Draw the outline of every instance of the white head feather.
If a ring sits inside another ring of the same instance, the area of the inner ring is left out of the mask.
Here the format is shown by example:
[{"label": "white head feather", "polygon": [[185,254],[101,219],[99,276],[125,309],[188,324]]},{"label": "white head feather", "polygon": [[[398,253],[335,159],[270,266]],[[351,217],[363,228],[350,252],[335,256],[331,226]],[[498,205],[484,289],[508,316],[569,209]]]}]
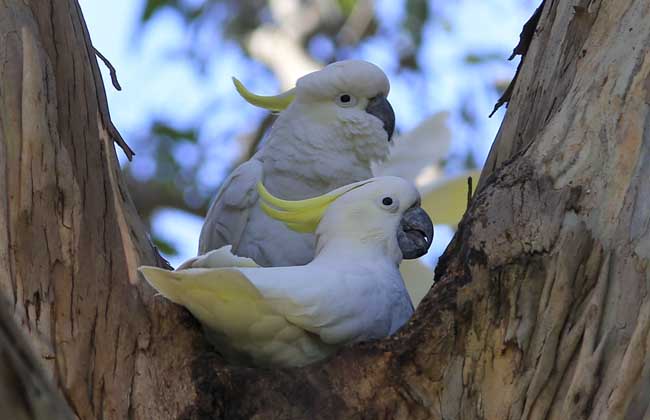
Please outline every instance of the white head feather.
[{"label": "white head feather", "polygon": [[386,176],[372,179],[342,195],[329,205],[322,218],[316,231],[317,242],[316,249],[316,258],[326,248],[332,247],[347,250],[359,249],[363,252],[376,253],[389,256],[398,264],[402,259],[402,254],[397,241],[397,231],[404,212],[415,205],[419,205],[420,196],[415,186],[410,182],[398,177]]},{"label": "white head feather", "polygon": [[[389,155],[391,142],[381,120],[366,111],[369,100],[379,95],[388,95],[389,83],[385,74],[374,64],[358,60],[347,60],[331,64],[319,71],[311,73],[299,79],[295,89],[295,98],[286,110],[281,112],[269,135],[269,141],[261,158],[271,170],[267,173],[279,173],[291,178],[296,176],[296,165],[309,165],[310,170],[301,172],[308,184],[331,189],[333,185],[341,185],[373,176],[370,168],[371,162],[384,161]],[[286,194],[289,185],[276,185],[276,180],[266,179],[271,192]],[[343,104],[341,97],[348,94],[350,101]]]},{"label": "white head feather", "polygon": [[326,100],[334,98],[338,94],[342,92],[353,94],[359,97],[368,99],[378,95],[388,96],[390,88],[388,78],[380,68],[373,64],[362,60],[346,60],[333,63],[318,71],[305,75],[296,82],[296,99],[305,101],[322,99]]}]

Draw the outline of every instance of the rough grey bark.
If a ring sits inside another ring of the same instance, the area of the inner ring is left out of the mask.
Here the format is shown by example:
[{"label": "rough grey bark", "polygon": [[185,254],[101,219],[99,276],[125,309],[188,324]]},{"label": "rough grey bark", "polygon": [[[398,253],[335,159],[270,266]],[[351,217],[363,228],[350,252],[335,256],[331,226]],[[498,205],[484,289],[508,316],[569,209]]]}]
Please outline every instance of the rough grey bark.
[{"label": "rough grey bark", "polygon": [[650,54],[650,5],[646,0],[590,1],[546,1],[537,28],[512,91],[509,108],[469,210],[436,270],[436,283],[408,325],[395,338],[349,347],[327,362],[301,369],[265,370],[226,366],[205,344],[195,323],[184,311],[153,296],[134,273],[137,264],[157,261],[130,201],[116,163],[101,80],[76,1],[0,0],[0,172],[0,227],[0,288],[12,301],[13,313],[78,418],[179,418],[566,419],[650,419],[650,305],[648,267],[650,256]]}]

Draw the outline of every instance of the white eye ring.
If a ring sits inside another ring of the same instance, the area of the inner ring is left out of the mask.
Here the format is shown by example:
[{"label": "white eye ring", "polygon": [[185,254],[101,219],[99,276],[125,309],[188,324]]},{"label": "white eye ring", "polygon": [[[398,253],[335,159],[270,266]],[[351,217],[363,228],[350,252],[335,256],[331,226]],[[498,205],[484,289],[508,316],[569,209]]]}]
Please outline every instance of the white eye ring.
[{"label": "white eye ring", "polygon": [[356,105],[357,103],[357,98],[350,94],[346,93],[342,93],[337,96],[336,101],[337,105],[341,106],[342,107],[351,107]]},{"label": "white eye ring", "polygon": [[382,196],[379,200],[379,205],[381,208],[386,210],[392,213],[396,212],[399,208],[399,200],[390,196]]}]

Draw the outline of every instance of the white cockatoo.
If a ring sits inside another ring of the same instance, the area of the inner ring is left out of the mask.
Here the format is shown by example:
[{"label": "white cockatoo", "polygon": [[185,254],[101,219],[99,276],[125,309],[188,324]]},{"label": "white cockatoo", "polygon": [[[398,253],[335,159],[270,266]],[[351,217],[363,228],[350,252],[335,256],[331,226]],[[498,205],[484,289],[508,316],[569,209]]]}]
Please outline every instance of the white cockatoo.
[{"label": "white cockatoo", "polygon": [[235,255],[251,258],[261,266],[286,266],[306,264],[314,258],[315,244],[314,234],[294,232],[281,223],[268,217],[256,204],[258,200],[257,183],[262,181],[271,193],[284,199],[297,200],[321,195],[338,187],[373,177],[370,164],[388,158],[395,121],[393,109],[387,99],[389,84],[387,77],[378,67],[365,61],[349,60],[334,63],[298,79],[295,88],[275,97],[264,97],[250,93],[235,79],[237,90],[250,103],[279,113],[263,146],[252,158],[235,169],[224,183],[208,211],[199,239],[199,255],[230,244]]},{"label": "white cockatoo", "polygon": [[[347,343],[381,338],[392,334],[406,322],[414,310],[398,268],[402,258],[416,258],[427,252],[433,236],[433,225],[426,213],[421,209],[419,193],[412,183],[398,177],[379,177],[345,186],[319,197],[296,201],[281,200],[272,196],[260,183],[257,188],[261,197],[260,208],[270,216],[301,232],[316,232],[316,251],[314,259],[306,265],[286,267],[187,268],[183,270],[169,271],[153,267],[141,267],[140,271],[154,288],[168,299],[184,306],[202,323],[208,337],[222,354],[231,361],[262,365],[303,366],[328,356],[337,348]],[[231,252],[216,250],[193,261],[205,267],[213,257],[220,266]]]}]

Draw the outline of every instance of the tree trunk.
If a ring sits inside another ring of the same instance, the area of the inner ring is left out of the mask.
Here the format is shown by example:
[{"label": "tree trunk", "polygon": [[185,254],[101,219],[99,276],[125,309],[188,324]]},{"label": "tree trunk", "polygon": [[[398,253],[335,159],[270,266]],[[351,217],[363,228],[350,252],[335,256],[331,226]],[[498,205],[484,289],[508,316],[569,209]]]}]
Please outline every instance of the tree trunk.
[{"label": "tree trunk", "polygon": [[66,403],[56,392],[31,352],[29,346],[15,325],[7,310],[7,301],[0,296],[0,412],[5,419],[20,420],[36,419],[41,420],[65,420],[74,418]]},{"label": "tree trunk", "polygon": [[192,337],[200,337],[198,330],[181,327],[181,321],[189,318],[183,311],[152,297],[151,289],[142,284],[135,269],[141,263],[154,264],[159,261],[133,206],[119,170],[113,143],[122,141],[110,121],[103,85],[94,52],[76,0],[0,0],[0,201],[0,289],[9,302],[16,322],[28,333],[40,363],[49,373],[78,418],[168,418],[191,401],[194,387],[188,368],[182,368],[192,350]]},{"label": "tree trunk", "polygon": [[33,0],[0,0],[0,168],[6,176],[0,178],[0,224],[0,281],[3,294],[11,299],[14,317],[28,334],[42,362],[79,418],[201,418],[544,419],[650,419],[650,183],[650,3],[644,0],[590,1],[546,1],[511,95],[510,106],[469,211],[436,270],[436,283],[408,325],[394,338],[349,347],[327,362],[301,369],[267,370],[226,366],[206,345],[195,322],[182,309],[154,297],[134,272],[137,265],[158,261],[125,190],[111,141],[114,137],[97,65],[76,0],[53,0],[49,5]]}]

